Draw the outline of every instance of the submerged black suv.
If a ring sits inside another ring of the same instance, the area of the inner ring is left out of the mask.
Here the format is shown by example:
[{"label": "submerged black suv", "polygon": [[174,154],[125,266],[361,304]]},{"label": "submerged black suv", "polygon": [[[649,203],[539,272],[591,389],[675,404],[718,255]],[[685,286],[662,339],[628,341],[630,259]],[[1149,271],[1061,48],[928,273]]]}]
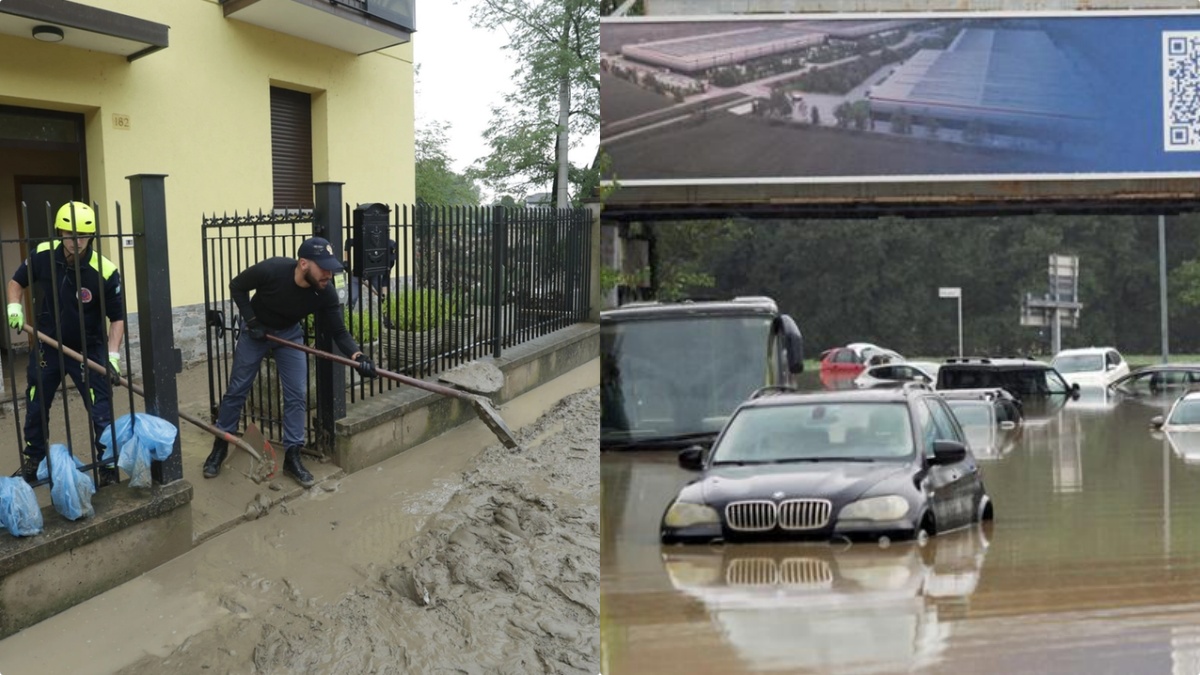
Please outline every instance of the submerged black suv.
[{"label": "submerged black suv", "polygon": [[913,383],[899,388],[797,394],[777,387],[738,406],[708,454],[698,446],[681,452],[680,465],[702,474],[683,488],[664,513],[660,532],[663,543],[731,541],[911,538],[952,530],[992,516],[992,508],[975,458],[967,447],[963,431],[942,397],[925,386]]},{"label": "submerged black suv", "polygon": [[1057,395],[1072,395],[1079,390],[1077,386],[1069,384],[1053,366],[1036,360],[1017,358],[973,358],[947,359],[938,372],[937,390],[962,389],[1002,388],[1019,399],[1030,397]]}]

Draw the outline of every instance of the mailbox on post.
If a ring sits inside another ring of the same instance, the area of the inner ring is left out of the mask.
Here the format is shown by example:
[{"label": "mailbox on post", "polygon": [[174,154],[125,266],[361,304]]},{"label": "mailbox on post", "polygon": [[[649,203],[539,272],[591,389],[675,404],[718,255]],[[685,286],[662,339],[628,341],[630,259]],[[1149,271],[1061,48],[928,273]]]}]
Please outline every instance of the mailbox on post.
[{"label": "mailbox on post", "polygon": [[361,279],[367,279],[386,275],[389,270],[389,238],[388,233],[390,209],[387,205],[381,203],[359,204],[353,212],[351,231],[352,240],[349,253],[352,275]]}]

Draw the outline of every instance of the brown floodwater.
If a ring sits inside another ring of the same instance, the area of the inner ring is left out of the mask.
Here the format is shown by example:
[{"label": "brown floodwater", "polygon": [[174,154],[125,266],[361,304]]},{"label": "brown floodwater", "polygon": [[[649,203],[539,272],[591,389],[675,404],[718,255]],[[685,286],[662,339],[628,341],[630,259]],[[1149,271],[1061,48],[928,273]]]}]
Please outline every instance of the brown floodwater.
[{"label": "brown floodwater", "polygon": [[1172,399],[1136,400],[1089,394],[1077,400],[1032,406],[1025,424],[980,457],[985,483],[995,505],[995,522],[930,538],[923,547],[915,542],[682,546],[661,547],[658,540],[659,519],[676,490],[697,474],[678,468],[674,452],[607,452],[601,457],[601,640],[603,673],[878,673],[882,672],[1107,673],[1200,673],[1200,432],[1160,434],[1149,429],[1149,418],[1163,413]]}]

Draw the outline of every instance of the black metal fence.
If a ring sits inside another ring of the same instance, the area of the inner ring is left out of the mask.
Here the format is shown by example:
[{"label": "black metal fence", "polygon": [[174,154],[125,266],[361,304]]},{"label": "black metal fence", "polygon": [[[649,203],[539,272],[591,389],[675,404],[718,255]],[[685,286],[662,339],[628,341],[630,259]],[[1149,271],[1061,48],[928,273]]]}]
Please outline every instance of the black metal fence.
[{"label": "black metal fence", "polygon": [[[201,225],[208,332],[210,403],[214,416],[227,383],[236,339],[237,311],[230,298],[229,281],[248,266],[273,256],[294,257],[298,245],[309,236],[324,236],[348,264],[343,281],[346,324],[367,355],[380,367],[424,379],[483,356],[501,357],[504,349],[587,319],[590,294],[591,213],[585,209],[558,209],[408,205],[381,207],[387,214],[386,237],[391,244],[389,265],[364,265],[371,242],[356,242],[344,224],[362,220],[348,203],[341,214],[323,213],[320,198],[316,211],[302,213],[205,216]],[[308,437],[324,452],[331,450],[331,430],[319,421],[321,410],[334,410],[334,420],[346,401],[322,402],[322,396],[349,394],[349,402],[373,396],[400,386],[388,379],[366,380],[339,366],[332,370],[333,381],[344,384],[327,393],[315,380],[320,364],[310,360]],[[243,409],[243,425],[253,420],[269,438],[282,438],[282,402],[273,363],[267,359]],[[314,342],[314,325],[304,325],[306,342]]]}]

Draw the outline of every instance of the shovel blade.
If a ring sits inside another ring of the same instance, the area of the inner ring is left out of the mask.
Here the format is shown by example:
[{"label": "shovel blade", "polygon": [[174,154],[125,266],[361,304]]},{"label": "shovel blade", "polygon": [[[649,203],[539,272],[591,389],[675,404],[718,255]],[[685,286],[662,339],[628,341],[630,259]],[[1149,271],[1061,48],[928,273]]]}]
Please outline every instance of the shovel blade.
[{"label": "shovel blade", "polygon": [[266,468],[269,472],[265,473],[265,478],[270,478],[274,477],[275,471],[275,455],[272,447],[255,424],[250,422],[241,438],[244,442],[258,452],[264,463],[268,464]]},{"label": "shovel blade", "polygon": [[480,397],[472,396],[470,400],[478,416],[490,430],[494,433],[504,446],[510,449],[519,449],[520,447],[514,435],[489,401]]}]

